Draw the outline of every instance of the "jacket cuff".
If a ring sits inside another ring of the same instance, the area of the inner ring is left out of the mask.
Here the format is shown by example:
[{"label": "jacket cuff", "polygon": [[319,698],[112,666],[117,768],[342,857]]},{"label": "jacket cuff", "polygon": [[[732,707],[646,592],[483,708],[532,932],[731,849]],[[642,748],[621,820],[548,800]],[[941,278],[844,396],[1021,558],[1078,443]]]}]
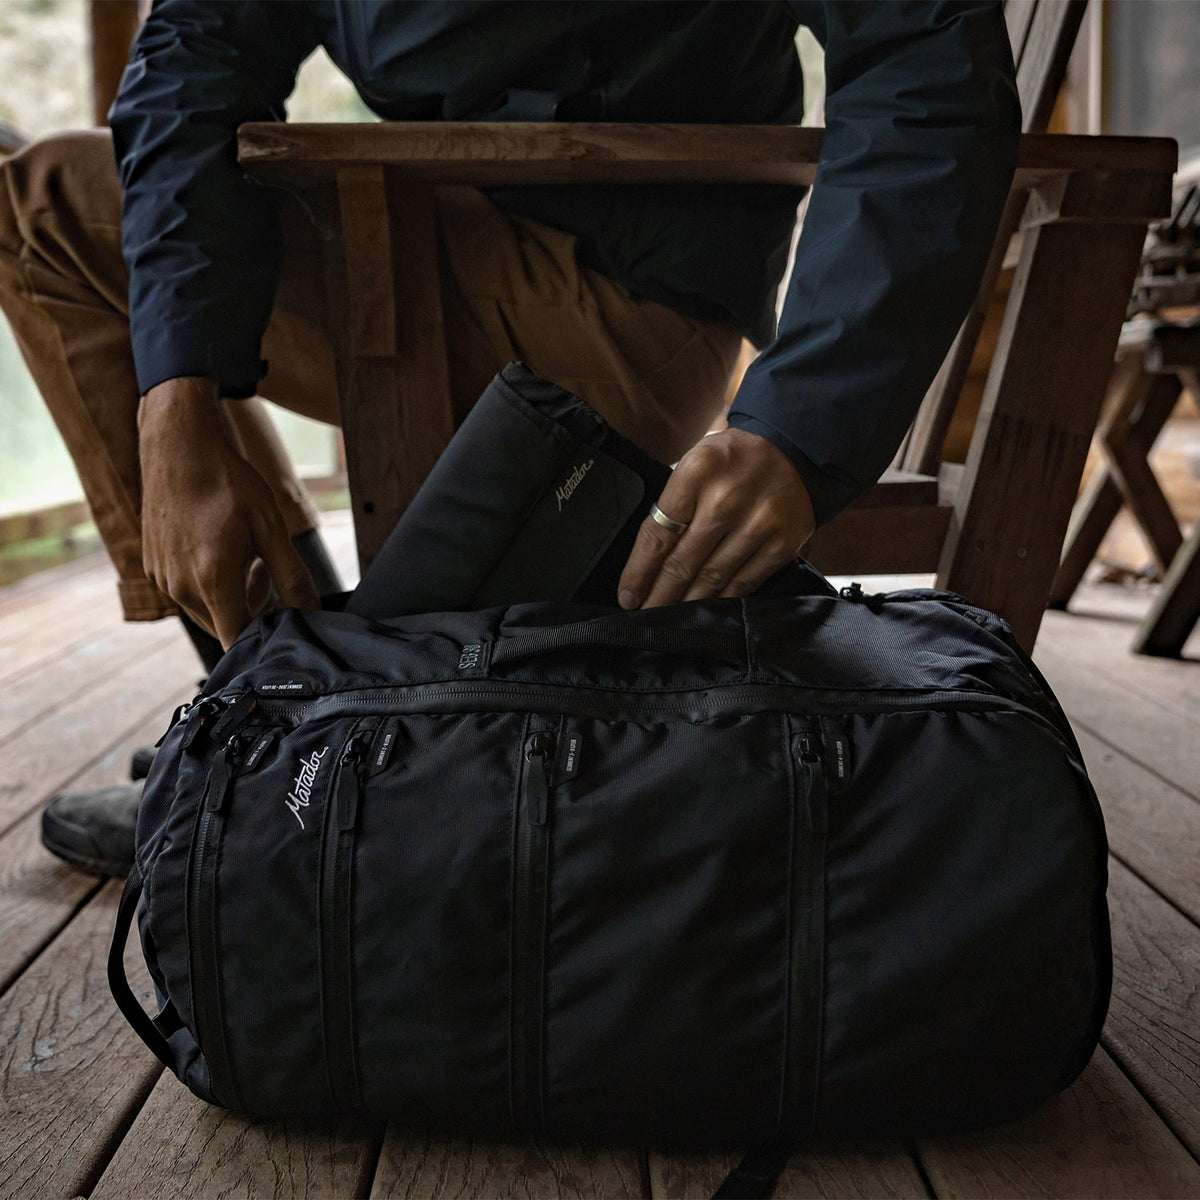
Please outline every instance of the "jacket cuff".
[{"label": "jacket cuff", "polygon": [[255,353],[242,350],[225,342],[208,342],[190,326],[154,324],[151,328],[138,330],[133,336],[133,351],[140,394],[145,395],[152,387],[169,379],[192,376],[216,380],[221,396],[238,399],[254,395],[259,381],[265,375],[268,364]]},{"label": "jacket cuff", "polygon": [[861,486],[833,468],[821,469],[787,437],[777,429],[755,417],[743,412],[733,411],[728,416],[728,425],[762,437],[784,453],[800,475],[812,504],[817,526],[824,525],[861,494]]}]

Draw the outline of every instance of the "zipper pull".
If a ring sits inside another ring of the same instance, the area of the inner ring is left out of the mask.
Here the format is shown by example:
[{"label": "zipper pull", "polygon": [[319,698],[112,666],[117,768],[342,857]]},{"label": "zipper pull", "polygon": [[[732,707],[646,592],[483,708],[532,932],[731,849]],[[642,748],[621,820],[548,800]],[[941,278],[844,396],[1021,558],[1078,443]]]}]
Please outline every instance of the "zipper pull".
[{"label": "zipper pull", "polygon": [[156,748],[161,747],[167,736],[177,723],[187,715],[191,707],[191,702],[184,702],[177,706],[173,713],[167,728],[155,743]]},{"label": "zipper pull", "polygon": [[820,732],[804,731],[797,737],[796,752],[804,772],[806,781],[804,810],[806,829],[815,832],[824,832],[826,823],[826,783],[825,760],[822,738]]},{"label": "zipper pull", "polygon": [[213,742],[218,744],[229,738],[253,711],[258,704],[258,696],[252,691],[246,691],[228,703],[224,712],[213,726],[210,735]]},{"label": "zipper pull", "polygon": [[351,740],[344,751],[341,760],[341,768],[335,802],[335,818],[337,831],[344,832],[354,829],[357,819],[358,801],[361,789],[359,768],[373,738],[373,732],[359,731]]},{"label": "zipper pull", "polygon": [[525,756],[527,761],[525,806],[527,821],[534,826],[543,826],[547,822],[550,782],[548,763],[556,748],[556,740],[553,734],[543,731],[532,735],[527,742]]},{"label": "zipper pull", "polygon": [[[181,743],[182,750],[189,751],[195,745],[208,722],[227,707],[225,701],[211,697],[204,697],[192,703],[189,707],[187,718],[188,728]],[[198,747],[196,753],[200,752]]]},{"label": "zipper pull", "polygon": [[221,813],[225,808],[234,774],[237,758],[243,748],[243,739],[234,734],[228,741],[215,760],[210,775],[205,807],[210,812]]}]

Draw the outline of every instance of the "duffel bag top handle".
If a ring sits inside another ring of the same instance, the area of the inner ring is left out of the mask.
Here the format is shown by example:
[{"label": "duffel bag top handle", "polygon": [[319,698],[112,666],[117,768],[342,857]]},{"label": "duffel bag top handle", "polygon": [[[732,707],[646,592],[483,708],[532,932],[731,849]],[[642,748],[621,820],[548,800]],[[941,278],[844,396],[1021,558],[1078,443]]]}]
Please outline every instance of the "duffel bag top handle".
[{"label": "duffel bag top handle", "polygon": [[491,657],[492,666],[506,665],[563,649],[585,649],[594,648],[625,649],[716,660],[746,667],[746,646],[744,634],[718,630],[698,630],[629,623],[627,616],[597,618],[549,628],[532,633],[511,635],[498,642]]}]

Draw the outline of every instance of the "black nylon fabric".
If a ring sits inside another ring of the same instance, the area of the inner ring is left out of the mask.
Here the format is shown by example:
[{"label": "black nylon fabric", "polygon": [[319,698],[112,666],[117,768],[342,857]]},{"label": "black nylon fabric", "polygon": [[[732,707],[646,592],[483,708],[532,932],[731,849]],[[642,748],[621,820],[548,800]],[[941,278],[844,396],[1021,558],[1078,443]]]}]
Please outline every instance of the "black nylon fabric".
[{"label": "black nylon fabric", "polygon": [[267,1116],[321,1116],[355,1110],[460,1133],[689,1145],[790,1141],[808,1134],[929,1133],[1007,1119],[1032,1108],[1073,1079],[1095,1049],[1110,984],[1103,822],[1068,726],[1001,622],[949,596],[897,594],[858,600],[827,595],[706,602],[632,614],[555,604],[372,622],[349,614],[284,612],[258,621],[235,645],[157,755],[138,824],[138,866],[146,882],[140,928],[178,1075],[199,1095]]}]

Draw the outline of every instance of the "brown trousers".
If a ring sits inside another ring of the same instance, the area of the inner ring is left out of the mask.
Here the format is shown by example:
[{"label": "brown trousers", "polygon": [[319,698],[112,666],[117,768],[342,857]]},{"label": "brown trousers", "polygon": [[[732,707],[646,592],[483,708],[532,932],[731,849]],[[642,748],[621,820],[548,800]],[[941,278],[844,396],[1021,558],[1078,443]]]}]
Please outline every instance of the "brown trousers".
[{"label": "brown trousers", "polygon": [[[514,358],[593,404],[615,428],[665,461],[673,461],[703,435],[719,412],[741,340],[730,325],[690,319],[657,303],[632,298],[624,288],[575,262],[574,238],[531,221],[506,215],[473,189],[448,188],[438,193],[437,212],[443,305],[453,404],[460,420],[494,374]],[[45,138],[0,165],[0,302],[39,389],[69,449],[102,539],[117,569],[123,611],[128,620],[153,620],[178,610],[145,576],[141,558],[140,493],[136,417],[139,398],[131,351],[127,299],[128,277],[120,250],[120,192],[107,130]],[[337,424],[338,400],[318,236],[298,205],[287,199],[280,205],[285,257],[263,351],[270,368],[258,387],[262,396],[309,417]],[[314,527],[317,518],[261,403],[226,401],[240,450],[270,484],[292,535]]]}]

